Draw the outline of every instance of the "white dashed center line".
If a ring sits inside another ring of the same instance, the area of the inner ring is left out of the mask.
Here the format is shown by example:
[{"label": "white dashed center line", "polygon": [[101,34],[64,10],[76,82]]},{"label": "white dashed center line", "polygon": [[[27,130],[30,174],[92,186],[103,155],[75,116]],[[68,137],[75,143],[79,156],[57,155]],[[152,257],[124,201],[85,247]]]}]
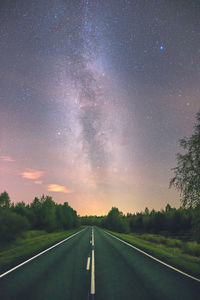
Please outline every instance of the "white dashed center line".
[{"label": "white dashed center line", "polygon": [[91,290],[90,292],[93,296],[95,293],[95,261],[94,246],[94,232],[92,227],[92,255],[91,270]]},{"label": "white dashed center line", "polygon": [[88,257],[86,269],[87,270],[91,269],[90,268],[90,257]]}]

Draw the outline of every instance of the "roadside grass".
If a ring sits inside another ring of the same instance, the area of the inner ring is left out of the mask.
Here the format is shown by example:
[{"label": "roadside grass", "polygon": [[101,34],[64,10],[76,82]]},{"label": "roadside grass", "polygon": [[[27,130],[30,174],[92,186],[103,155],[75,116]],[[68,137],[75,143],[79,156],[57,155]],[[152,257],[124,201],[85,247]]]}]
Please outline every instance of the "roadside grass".
[{"label": "roadside grass", "polygon": [[107,230],[105,230],[116,236],[146,252],[167,263],[189,274],[200,278],[200,245],[196,242],[185,242],[178,239],[168,238],[160,235],[150,234],[126,234],[118,233]]},{"label": "roadside grass", "polygon": [[0,246],[0,274],[9,269],[38,253],[44,250],[60,241],[77,232],[85,227],[80,227],[78,228],[64,231],[49,233],[44,232],[46,231],[38,230],[34,230],[28,231],[24,233],[23,237],[18,238],[14,241],[5,244]]}]

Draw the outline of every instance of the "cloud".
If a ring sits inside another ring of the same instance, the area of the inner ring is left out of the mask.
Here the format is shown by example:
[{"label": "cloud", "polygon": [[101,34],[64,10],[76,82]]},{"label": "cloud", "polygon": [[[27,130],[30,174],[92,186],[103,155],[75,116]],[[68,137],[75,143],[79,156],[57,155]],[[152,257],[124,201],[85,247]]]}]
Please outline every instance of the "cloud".
[{"label": "cloud", "polygon": [[48,187],[48,191],[55,192],[71,193],[74,191],[70,190],[64,186],[56,184],[49,184]]},{"label": "cloud", "polygon": [[37,180],[39,181],[34,181],[35,184],[42,184],[42,181],[41,181]]},{"label": "cloud", "polygon": [[0,159],[8,162],[15,162],[15,160],[8,156],[0,156]]},{"label": "cloud", "polygon": [[35,170],[29,170],[27,171],[26,171],[22,173],[22,177],[26,178],[27,179],[37,179],[43,176],[44,172],[43,171]]}]

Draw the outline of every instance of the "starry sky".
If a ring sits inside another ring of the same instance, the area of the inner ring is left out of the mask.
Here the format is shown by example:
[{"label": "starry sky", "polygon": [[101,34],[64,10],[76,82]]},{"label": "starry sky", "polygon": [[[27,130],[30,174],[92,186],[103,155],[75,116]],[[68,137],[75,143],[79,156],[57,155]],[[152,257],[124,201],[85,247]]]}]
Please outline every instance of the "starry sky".
[{"label": "starry sky", "polygon": [[2,0],[0,6],[0,192],[7,191],[14,202],[24,201],[29,204],[35,196],[51,195],[58,204],[67,201],[80,215],[91,214],[102,215],[108,213],[112,206],[116,206],[125,213],[141,211],[146,208],[163,209],[167,203],[176,207],[180,206],[179,194],[173,189],[169,189],[169,182],[174,173],[170,169],[176,166],[176,153],[180,151],[178,140],[192,134],[196,114],[200,108],[200,1],[158,0],[37,0],[32,1],[18,0]]}]

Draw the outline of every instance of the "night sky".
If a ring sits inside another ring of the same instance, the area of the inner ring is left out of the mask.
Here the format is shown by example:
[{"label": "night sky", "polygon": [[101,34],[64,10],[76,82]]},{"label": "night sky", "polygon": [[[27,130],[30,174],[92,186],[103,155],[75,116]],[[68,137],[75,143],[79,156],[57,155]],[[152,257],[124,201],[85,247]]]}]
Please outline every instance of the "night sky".
[{"label": "night sky", "polygon": [[11,1],[7,0],[0,3],[0,192],[7,191],[14,202],[24,201],[29,204],[35,196],[51,195],[58,204],[67,201],[80,215],[91,214],[101,215],[107,213],[114,205],[125,213],[141,211],[146,208],[163,209],[167,203],[176,207],[180,206],[179,194],[173,189],[169,189],[169,182],[174,173],[170,169],[176,166],[176,153],[181,150],[178,143],[179,139],[192,134],[196,114],[200,108],[200,1],[185,0],[137,0],[36,0],[32,1],[22,0]]}]

